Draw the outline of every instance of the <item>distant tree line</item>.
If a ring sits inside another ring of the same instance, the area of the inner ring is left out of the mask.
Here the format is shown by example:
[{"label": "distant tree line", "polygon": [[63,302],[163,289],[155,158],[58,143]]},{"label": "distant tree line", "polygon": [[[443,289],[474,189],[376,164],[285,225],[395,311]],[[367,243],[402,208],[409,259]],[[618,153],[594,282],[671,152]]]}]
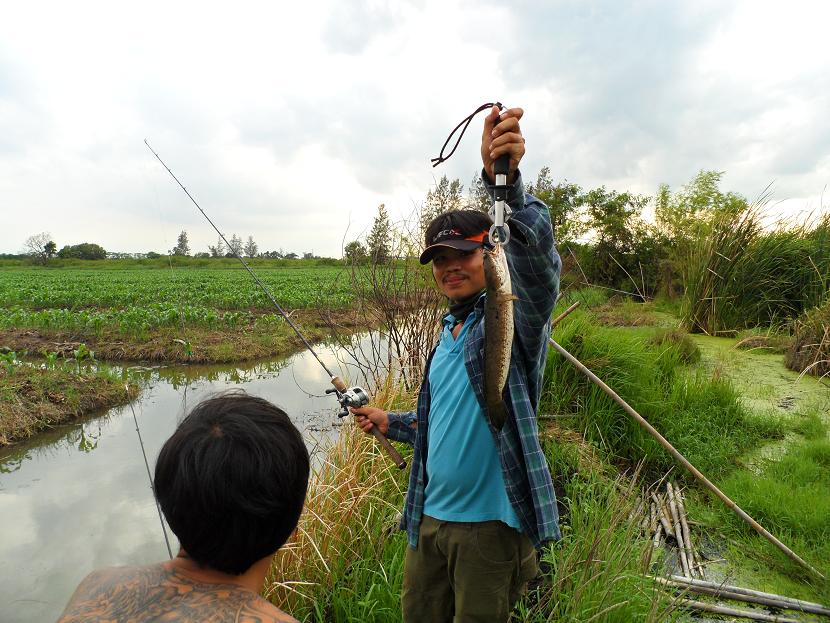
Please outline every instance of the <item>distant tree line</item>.
[{"label": "distant tree line", "polygon": [[[138,253],[107,252],[101,245],[87,242],[75,245],[67,245],[58,250],[50,232],[42,232],[28,237],[24,243],[23,254],[0,254],[0,259],[17,259],[28,258],[36,263],[47,264],[52,258],[91,260],[114,259],[157,259],[164,255],[154,251]],[[208,252],[196,252],[192,257],[201,259],[235,257],[236,255],[249,258],[285,259],[323,259],[311,252],[305,252],[301,255],[293,252],[287,252],[282,249],[262,252],[252,236],[248,236],[246,242],[234,233],[229,240],[229,245],[225,244],[221,237],[217,241],[216,245],[208,245]],[[191,257],[191,250],[187,230],[182,230],[178,236],[176,245],[167,252],[168,256]]]}]

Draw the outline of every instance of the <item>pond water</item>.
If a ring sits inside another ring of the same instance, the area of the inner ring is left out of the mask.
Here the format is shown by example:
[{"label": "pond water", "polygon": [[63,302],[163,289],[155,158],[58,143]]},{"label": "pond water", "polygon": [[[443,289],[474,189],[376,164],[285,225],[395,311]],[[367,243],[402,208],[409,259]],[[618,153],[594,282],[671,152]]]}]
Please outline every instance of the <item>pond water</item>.
[{"label": "pond water", "polygon": [[[145,564],[167,559],[168,555],[130,407],[122,406],[70,425],[57,427],[13,448],[0,450],[0,619],[4,623],[56,621],[78,583],[93,569],[104,566]],[[133,404],[151,470],[160,449],[186,411],[212,393],[236,386],[282,406],[305,436],[310,450],[315,454],[336,438],[343,421],[337,417],[338,405],[334,397],[323,394],[330,385],[326,372],[307,351],[285,360],[248,365],[182,366],[146,369],[147,385]],[[355,383],[360,383],[356,369],[341,363],[340,352],[318,347],[318,355],[334,373]],[[168,529],[174,554],[178,544]]]}]

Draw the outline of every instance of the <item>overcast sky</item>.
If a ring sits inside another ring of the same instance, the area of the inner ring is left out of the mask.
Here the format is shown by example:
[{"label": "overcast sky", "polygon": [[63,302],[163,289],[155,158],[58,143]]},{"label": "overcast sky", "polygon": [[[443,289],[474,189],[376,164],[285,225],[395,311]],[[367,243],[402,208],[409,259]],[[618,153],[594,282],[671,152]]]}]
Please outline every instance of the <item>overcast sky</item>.
[{"label": "overcast sky", "polygon": [[146,137],[225,234],[252,235],[261,248],[340,257],[342,242],[366,232],[381,202],[395,220],[408,216],[441,174],[461,178],[466,188],[479,166],[480,117],[476,119],[453,159],[433,170],[430,163],[453,126],[481,103],[497,100],[526,109],[522,127],[528,146],[521,170],[531,180],[547,164],[555,180],[654,194],[660,182],[678,189],[701,169],[726,171],[722,188],[756,198],[771,182],[775,199],[788,209],[821,207],[821,194],[830,180],[830,2],[669,2],[437,1],[389,2],[315,1],[295,2],[39,2],[4,3],[0,45],[0,252],[20,252],[28,235],[48,230],[59,247],[90,240],[111,251],[136,252],[170,249],[182,228],[188,231],[193,252],[205,250],[217,236],[143,144]]}]

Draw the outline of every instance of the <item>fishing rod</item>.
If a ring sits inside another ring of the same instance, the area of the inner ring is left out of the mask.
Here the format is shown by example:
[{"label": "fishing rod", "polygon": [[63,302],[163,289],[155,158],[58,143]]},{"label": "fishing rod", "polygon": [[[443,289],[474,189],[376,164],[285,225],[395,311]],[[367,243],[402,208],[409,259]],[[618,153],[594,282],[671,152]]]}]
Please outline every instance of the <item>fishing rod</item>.
[{"label": "fishing rod", "polygon": [[[156,496],[154,485],[147,457],[134,407],[131,399],[128,403],[130,407],[136,428],[135,427],[139,441],[148,477],[159,517],[166,545],[170,559],[172,560],[173,556],[160,505]],[[129,387],[125,383],[125,390],[129,398]]]},{"label": "fishing rod", "polygon": [[[363,388],[356,386],[349,388],[340,377],[332,373],[297,326],[276,300],[272,293],[240,255],[235,247],[231,245],[222,233],[182,183],[145,139],[144,143],[185,193],[190,200],[217,233],[233,255],[240,262],[302,342],[328,375],[334,388],[325,390],[327,394],[334,393],[341,407],[338,417],[348,417],[350,406],[355,408],[367,405],[370,399],[368,394]],[[385,436],[377,427],[373,426],[371,430],[377,440],[392,459],[398,468],[402,469],[406,467],[406,462]]]}]

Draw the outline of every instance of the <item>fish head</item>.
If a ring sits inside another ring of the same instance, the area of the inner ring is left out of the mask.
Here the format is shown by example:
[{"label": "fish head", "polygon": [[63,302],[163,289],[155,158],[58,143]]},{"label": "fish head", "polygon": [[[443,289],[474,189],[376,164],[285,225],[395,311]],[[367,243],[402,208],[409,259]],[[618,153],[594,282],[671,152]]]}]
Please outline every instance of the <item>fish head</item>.
[{"label": "fish head", "polygon": [[488,292],[501,291],[510,291],[511,287],[509,271],[507,263],[505,251],[500,246],[496,246],[493,250],[485,248],[483,252],[483,265],[486,287]]}]

